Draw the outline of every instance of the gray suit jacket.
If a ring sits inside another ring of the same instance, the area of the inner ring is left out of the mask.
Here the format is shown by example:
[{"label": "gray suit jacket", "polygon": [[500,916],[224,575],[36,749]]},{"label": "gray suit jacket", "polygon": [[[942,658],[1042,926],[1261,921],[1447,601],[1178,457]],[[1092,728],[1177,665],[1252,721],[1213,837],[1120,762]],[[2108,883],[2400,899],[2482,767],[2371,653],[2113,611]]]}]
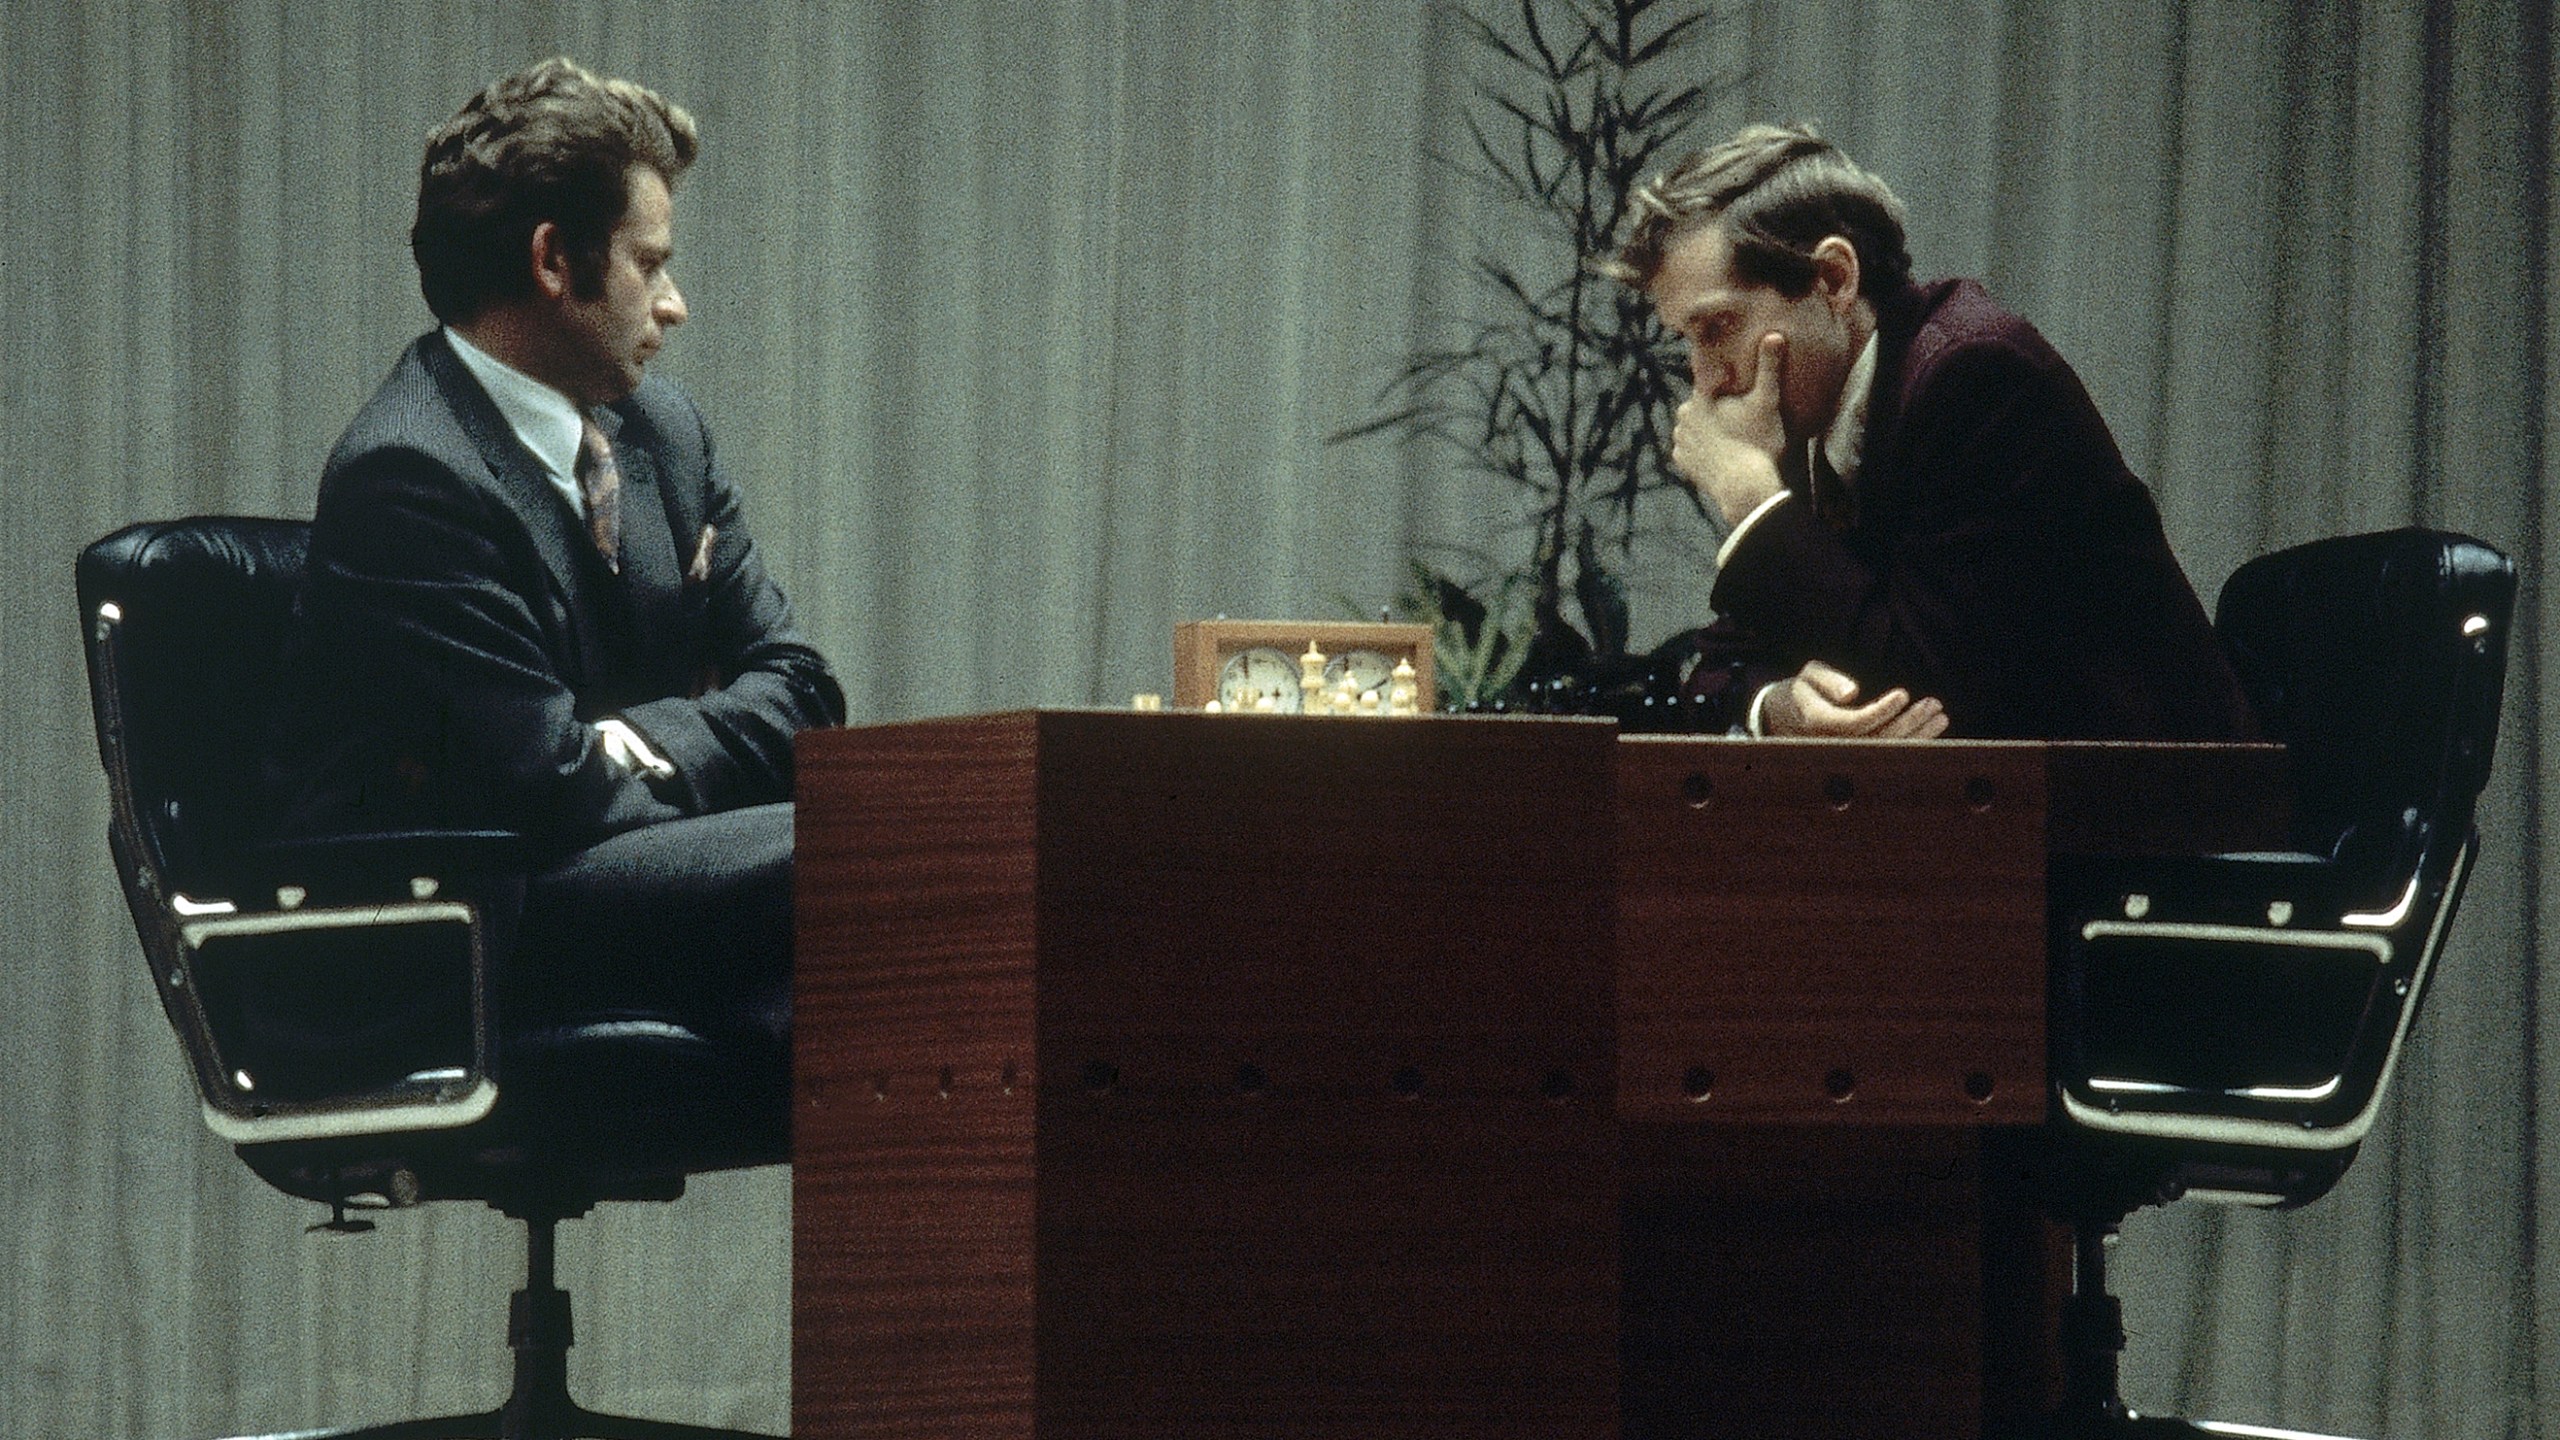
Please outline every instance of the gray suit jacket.
[{"label": "gray suit jacket", "polygon": [[[788,604],[762,564],[697,409],[674,384],[652,377],[604,417],[622,477],[621,573],[607,569],[576,514],[437,331],[412,344],[336,445],[324,473],[266,769],[275,833],[289,837],[430,827],[517,829],[551,850],[575,848],[642,824],[790,798],[794,733],[844,719],[844,697],[824,661],[796,631]],[[591,721],[621,715],[678,769],[671,782],[628,774],[601,752]],[[686,573],[707,528],[714,535],[706,575]]]}]

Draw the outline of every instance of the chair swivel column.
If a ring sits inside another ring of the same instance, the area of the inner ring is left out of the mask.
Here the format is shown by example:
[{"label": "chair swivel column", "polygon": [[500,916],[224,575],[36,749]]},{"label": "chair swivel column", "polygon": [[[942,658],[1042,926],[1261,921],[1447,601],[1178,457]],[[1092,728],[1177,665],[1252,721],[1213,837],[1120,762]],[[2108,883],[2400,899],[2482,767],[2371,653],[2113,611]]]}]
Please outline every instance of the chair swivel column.
[{"label": "chair swivel column", "polygon": [[567,1351],[574,1343],[571,1296],[556,1286],[554,1262],[556,1221],[548,1218],[527,1219],[527,1279],[511,1300],[509,1344],[515,1355],[513,1388],[501,1411],[501,1434],[508,1440],[531,1440],[567,1434],[586,1416],[570,1396],[567,1379]]},{"label": "chair swivel column", "polygon": [[2121,1396],[2119,1358],[2126,1345],[2121,1302],[2107,1290],[2105,1252],[2118,1227],[2084,1220],[2074,1224],[2074,1285],[2061,1314],[2061,1338],[2064,1363],[2064,1393],[2060,1412],[2066,1434],[2083,1427],[2095,1430],[2124,1422],[2130,1414]]}]

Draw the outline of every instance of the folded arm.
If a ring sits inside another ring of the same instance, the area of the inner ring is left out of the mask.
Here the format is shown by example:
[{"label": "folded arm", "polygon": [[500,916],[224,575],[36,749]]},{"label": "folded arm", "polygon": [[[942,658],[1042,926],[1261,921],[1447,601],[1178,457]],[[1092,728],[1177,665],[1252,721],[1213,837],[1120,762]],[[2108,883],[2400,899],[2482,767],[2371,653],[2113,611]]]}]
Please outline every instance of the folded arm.
[{"label": "folded arm", "polygon": [[841,689],[824,660],[797,630],[790,604],[764,567],[744,517],[738,493],[725,477],[701,420],[688,401],[670,420],[674,467],[704,473],[704,505],[699,526],[676,538],[688,599],[699,603],[703,617],[702,654],[687,659],[699,678],[685,690],[624,707],[619,714],[676,773],[665,786],[690,813],[705,813],[791,798],[793,738],[800,730],[843,723],[847,711]]},{"label": "folded arm", "polygon": [[363,797],[357,803],[401,823],[500,825],[554,842],[578,843],[685,813],[653,791],[644,776],[615,762],[555,666],[527,596],[546,593],[539,559],[491,496],[455,481],[448,469],[424,454],[394,448],[369,455],[333,474],[321,498],[303,607],[308,633],[300,699],[324,714],[287,718],[360,773],[337,777]]}]

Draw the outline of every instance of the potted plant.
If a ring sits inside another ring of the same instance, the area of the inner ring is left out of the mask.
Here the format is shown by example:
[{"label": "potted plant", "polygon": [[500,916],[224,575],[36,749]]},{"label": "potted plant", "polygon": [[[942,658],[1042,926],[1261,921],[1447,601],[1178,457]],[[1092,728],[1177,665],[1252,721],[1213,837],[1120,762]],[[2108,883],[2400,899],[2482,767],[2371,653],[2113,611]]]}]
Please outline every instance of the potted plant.
[{"label": "potted plant", "polygon": [[1699,0],[1519,0],[1507,26],[1457,12],[1499,77],[1480,84],[1468,120],[1472,155],[1452,163],[1527,213],[1544,254],[1533,265],[1480,256],[1474,268],[1489,307],[1462,344],[1414,352],[1386,388],[1381,413],[1330,438],[1339,441],[1385,432],[1452,445],[1471,467],[1526,497],[1526,552],[1458,576],[1417,558],[1401,609],[1432,624],[1446,708],[1610,709],[1659,681],[1667,657],[1629,655],[1630,619],[1623,564],[1633,545],[1640,497],[1668,487],[1697,502],[1667,469],[1669,427],[1687,375],[1646,298],[1592,268],[1612,252],[1631,189],[1665,163],[1691,126],[1731,83],[1699,75],[1697,52],[1715,17]]}]

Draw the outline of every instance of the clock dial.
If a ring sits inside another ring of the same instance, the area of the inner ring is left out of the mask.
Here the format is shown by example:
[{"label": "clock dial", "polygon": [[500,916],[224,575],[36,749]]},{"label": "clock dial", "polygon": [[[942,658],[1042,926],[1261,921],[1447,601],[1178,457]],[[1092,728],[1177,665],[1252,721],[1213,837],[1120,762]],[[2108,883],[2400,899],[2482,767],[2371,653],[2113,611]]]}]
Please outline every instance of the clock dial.
[{"label": "clock dial", "polygon": [[1257,646],[1236,651],[1226,659],[1219,672],[1217,699],[1222,710],[1232,713],[1270,712],[1297,713],[1303,709],[1299,665],[1294,658],[1273,647]]},{"label": "clock dial", "polygon": [[1363,693],[1375,692],[1382,702],[1388,697],[1395,662],[1393,658],[1374,650],[1354,649],[1334,657],[1325,665],[1324,678],[1329,693],[1347,678],[1350,683],[1350,693],[1355,699]]}]

